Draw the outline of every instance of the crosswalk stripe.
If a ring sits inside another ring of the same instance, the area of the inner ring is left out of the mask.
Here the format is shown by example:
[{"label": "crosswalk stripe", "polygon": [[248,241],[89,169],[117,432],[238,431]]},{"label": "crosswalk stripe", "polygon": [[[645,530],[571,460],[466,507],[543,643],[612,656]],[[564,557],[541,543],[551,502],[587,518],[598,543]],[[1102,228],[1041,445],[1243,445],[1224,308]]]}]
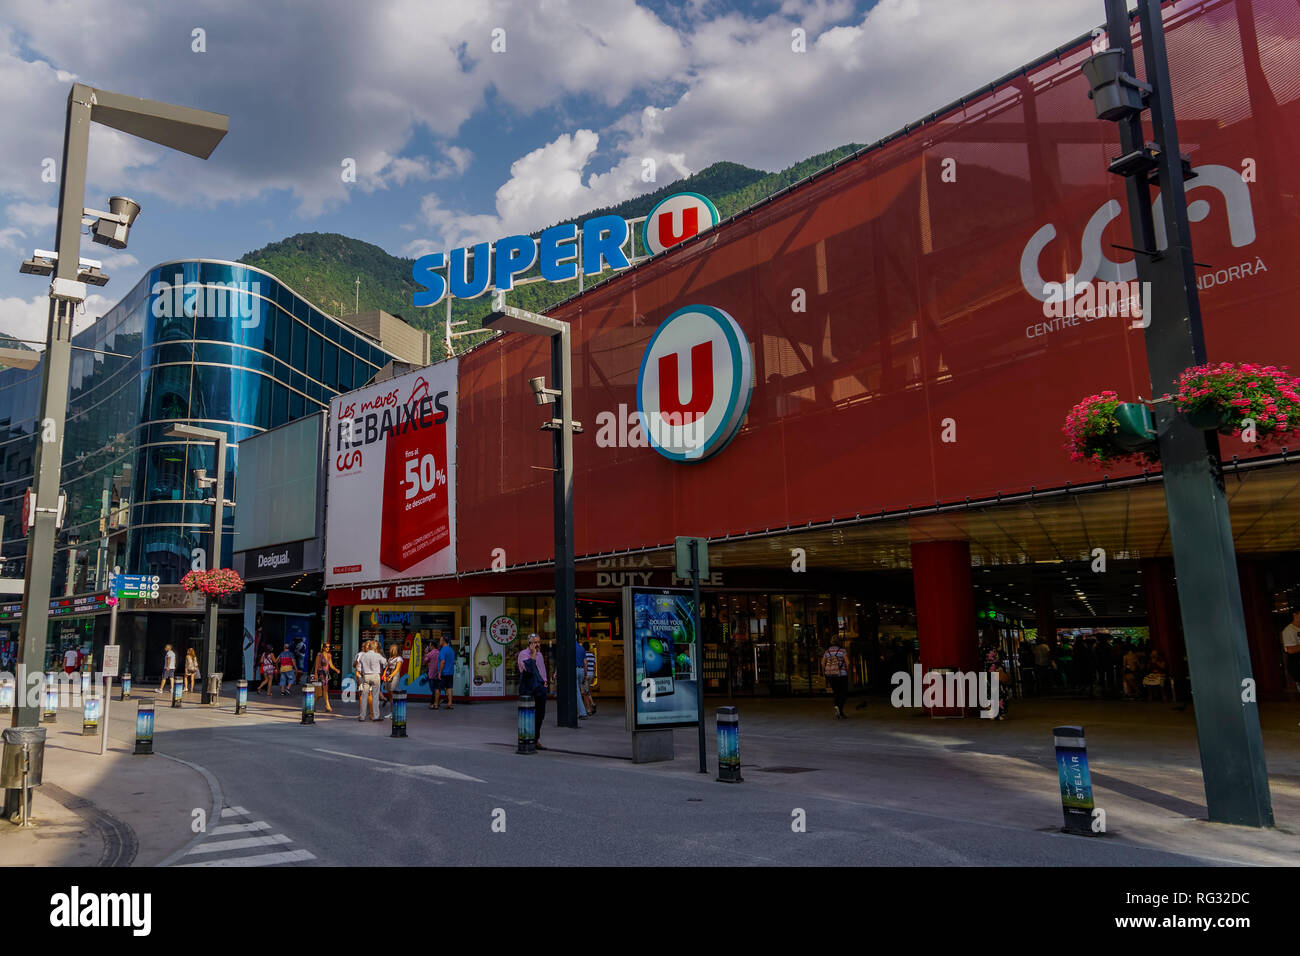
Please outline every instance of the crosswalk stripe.
[{"label": "crosswalk stripe", "polygon": [[222,818],[227,818],[237,816],[248,816],[248,811],[242,807],[226,807],[222,809],[221,814]]},{"label": "crosswalk stripe", "polygon": [[187,867],[224,867],[247,866],[266,866],[305,861],[315,859],[315,855],[305,850],[294,850],[282,852],[262,854],[243,857],[231,857],[184,864],[180,865]]},{"label": "crosswalk stripe", "polygon": [[270,824],[264,821],[259,821],[255,822],[242,824],[226,824],[218,826],[209,831],[209,836],[216,836],[270,829]]},{"label": "crosswalk stripe", "polygon": [[244,849],[260,846],[279,845],[291,843],[291,839],[282,834],[272,834],[272,835],[220,841],[209,843],[202,843],[189,851],[189,854],[199,854]]}]

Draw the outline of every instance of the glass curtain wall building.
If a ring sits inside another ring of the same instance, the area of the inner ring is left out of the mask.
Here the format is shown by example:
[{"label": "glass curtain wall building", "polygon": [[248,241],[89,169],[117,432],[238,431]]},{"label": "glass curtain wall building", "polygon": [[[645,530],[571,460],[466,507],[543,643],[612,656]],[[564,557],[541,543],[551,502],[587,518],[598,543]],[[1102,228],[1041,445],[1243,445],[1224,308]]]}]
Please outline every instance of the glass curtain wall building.
[{"label": "glass curtain wall building", "polygon": [[[194,469],[214,472],[215,447],[168,438],[166,432],[177,420],[227,432],[229,439],[225,496],[235,501],[239,441],[326,407],[331,397],[364,384],[395,355],[361,332],[325,314],[269,274],[243,264],[185,259],[152,268],[112,310],[73,340],[75,345],[115,354],[73,351],[63,466],[67,511],[55,562],[53,594],[75,594],[103,589],[114,563],[131,573],[157,574],[164,584],[176,584],[189,569],[195,547],[210,555],[212,507],[201,502],[212,492],[195,485]],[[20,512],[25,490],[30,486],[38,423],[42,367],[0,372],[0,514],[4,514],[5,577],[23,577],[26,551]],[[229,556],[235,548],[232,511],[227,509],[222,554]]]}]

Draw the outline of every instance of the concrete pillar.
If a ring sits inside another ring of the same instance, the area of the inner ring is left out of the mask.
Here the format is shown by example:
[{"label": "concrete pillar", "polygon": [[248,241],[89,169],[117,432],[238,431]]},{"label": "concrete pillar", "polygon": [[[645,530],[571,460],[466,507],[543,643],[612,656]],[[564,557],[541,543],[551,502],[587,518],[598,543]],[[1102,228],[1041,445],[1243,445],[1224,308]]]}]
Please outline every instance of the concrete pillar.
[{"label": "concrete pillar", "polygon": [[980,670],[969,542],[965,541],[913,542],[911,552],[921,662],[925,670],[935,667],[951,667],[965,671]]}]

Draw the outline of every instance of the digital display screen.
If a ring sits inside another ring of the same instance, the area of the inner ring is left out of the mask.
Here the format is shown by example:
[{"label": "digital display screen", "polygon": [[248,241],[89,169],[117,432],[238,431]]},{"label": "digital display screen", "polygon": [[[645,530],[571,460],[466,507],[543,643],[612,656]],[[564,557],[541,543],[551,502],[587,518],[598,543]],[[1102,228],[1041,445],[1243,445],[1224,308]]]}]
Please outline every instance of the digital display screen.
[{"label": "digital display screen", "polygon": [[625,632],[632,637],[631,652],[628,656],[629,688],[634,705],[631,709],[633,729],[643,729],[694,725],[698,718],[698,670],[694,605],[691,593],[683,590],[627,588],[625,592]]}]

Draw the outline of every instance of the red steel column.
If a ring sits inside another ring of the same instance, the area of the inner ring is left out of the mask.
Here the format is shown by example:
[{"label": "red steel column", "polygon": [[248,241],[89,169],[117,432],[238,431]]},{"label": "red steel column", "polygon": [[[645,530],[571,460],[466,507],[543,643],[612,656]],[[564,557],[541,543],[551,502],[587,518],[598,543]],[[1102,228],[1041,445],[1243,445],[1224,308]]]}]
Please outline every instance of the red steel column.
[{"label": "red steel column", "polygon": [[925,670],[935,667],[951,667],[964,671],[980,670],[969,543],[965,541],[914,542],[911,546],[913,579],[921,662]]},{"label": "red steel column", "polygon": [[1272,609],[1266,589],[1264,569],[1259,561],[1238,557],[1237,563],[1253,676],[1255,680],[1258,700],[1285,700],[1285,685],[1280,638],[1273,630]]}]

